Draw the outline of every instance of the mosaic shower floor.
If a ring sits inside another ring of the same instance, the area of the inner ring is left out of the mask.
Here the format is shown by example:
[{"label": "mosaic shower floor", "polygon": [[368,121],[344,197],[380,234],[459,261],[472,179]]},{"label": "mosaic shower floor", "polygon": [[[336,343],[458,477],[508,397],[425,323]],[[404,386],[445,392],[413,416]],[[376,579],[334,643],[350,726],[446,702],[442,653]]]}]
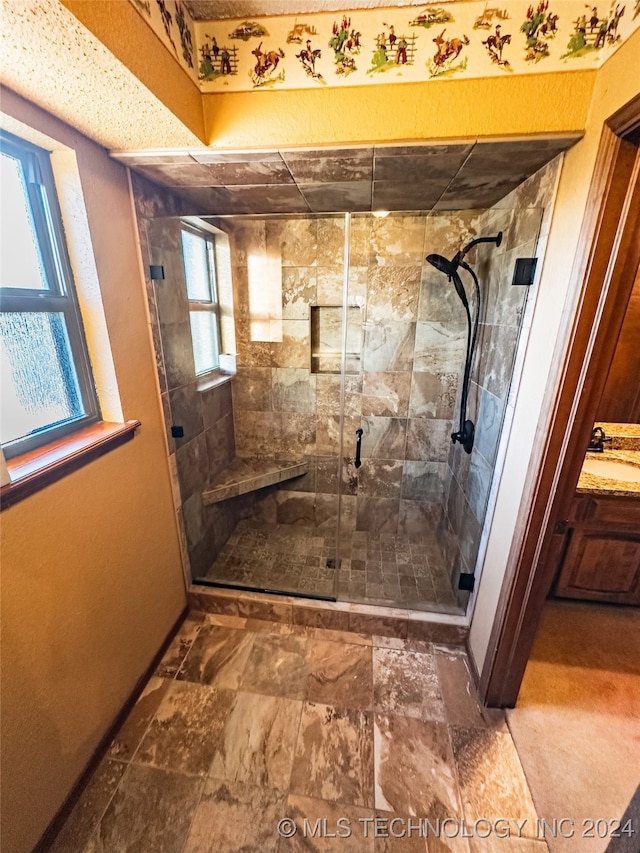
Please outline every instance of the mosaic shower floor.
[{"label": "mosaic shower floor", "polygon": [[328,561],[335,560],[337,543],[335,532],[303,525],[272,524],[246,519],[239,522],[230,538],[205,576],[201,580],[259,590],[283,592],[313,597],[334,598],[344,601],[453,613],[463,612],[456,600],[445,563],[435,536],[435,529],[426,531],[421,537],[407,541],[406,537],[360,531],[340,533],[340,563],[336,589],[336,569],[326,565]]}]

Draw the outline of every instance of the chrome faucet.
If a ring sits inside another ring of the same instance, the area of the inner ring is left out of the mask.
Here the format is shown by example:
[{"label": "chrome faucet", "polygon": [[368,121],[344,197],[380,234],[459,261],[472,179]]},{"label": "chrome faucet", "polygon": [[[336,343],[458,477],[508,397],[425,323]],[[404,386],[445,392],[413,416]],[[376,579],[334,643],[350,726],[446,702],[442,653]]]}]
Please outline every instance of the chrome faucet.
[{"label": "chrome faucet", "polygon": [[587,451],[592,452],[604,452],[604,442],[611,442],[612,438],[607,438],[603,428],[597,425],[592,431],[590,442]]}]

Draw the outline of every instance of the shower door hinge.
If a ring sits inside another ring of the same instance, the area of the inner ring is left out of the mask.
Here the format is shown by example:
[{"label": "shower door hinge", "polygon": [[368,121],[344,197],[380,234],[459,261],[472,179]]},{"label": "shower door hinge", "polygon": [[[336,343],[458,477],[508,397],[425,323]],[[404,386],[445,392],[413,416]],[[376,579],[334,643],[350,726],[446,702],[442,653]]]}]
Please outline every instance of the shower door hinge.
[{"label": "shower door hinge", "polygon": [[461,573],[458,580],[458,589],[461,590],[470,591],[470,592],[474,590],[475,582],[475,575],[472,573]]},{"label": "shower door hinge", "polygon": [[512,285],[519,286],[531,286],[534,281],[537,262],[537,258],[517,258],[516,260],[512,282]]}]

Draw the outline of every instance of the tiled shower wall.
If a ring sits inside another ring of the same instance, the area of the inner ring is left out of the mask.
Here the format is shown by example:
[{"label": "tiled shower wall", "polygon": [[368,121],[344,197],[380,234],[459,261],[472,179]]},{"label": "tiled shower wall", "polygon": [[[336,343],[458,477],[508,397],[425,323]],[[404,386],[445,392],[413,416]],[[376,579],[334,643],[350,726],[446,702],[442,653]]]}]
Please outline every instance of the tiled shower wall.
[{"label": "tiled shower wall", "polygon": [[[181,540],[183,562],[188,584],[195,577],[205,574],[211,563],[232,532],[244,508],[239,502],[203,507],[202,493],[208,481],[234,457],[234,433],[230,381],[201,390],[195,374],[180,238],[180,216],[194,213],[192,203],[183,201],[177,194],[156,186],[134,174],[132,178],[142,256],[161,397],[167,433],[167,442],[173,482],[174,503]],[[165,279],[154,283],[149,276],[149,264],[164,265]],[[184,427],[184,438],[174,438],[170,432],[172,424]]]},{"label": "tiled shower wall", "polygon": [[[517,257],[542,257],[550,223],[555,189],[562,161],[560,156],[533,175],[480,218],[478,228],[483,235],[492,236],[503,230],[503,240],[499,248],[489,245],[477,247],[475,257],[469,256],[479,278],[483,301],[476,354],[468,400],[468,416],[476,425],[475,443],[471,454],[466,454],[459,444],[449,446],[445,484],[444,511],[438,533],[455,591],[460,572],[473,573],[477,558],[496,461],[504,417],[512,388],[518,340],[523,328],[529,324],[535,300],[528,287],[511,285]],[[464,604],[469,593],[459,592],[460,605]]]},{"label": "tiled shower wall", "polygon": [[[349,284],[350,322],[342,474],[342,515],[346,528],[405,535],[423,534],[425,519],[439,520],[448,476],[448,456],[458,381],[464,359],[467,320],[448,281],[424,261],[430,251],[450,256],[479,232],[484,213],[471,211],[428,215],[353,216],[351,226]],[[312,371],[312,310],[342,304],[344,240],[343,218],[288,218],[227,221],[223,226],[231,235],[238,351],[238,375],[232,380],[236,449],[239,456],[278,456],[307,459],[309,474],[267,492],[255,502],[254,514],[263,520],[287,523],[308,523],[327,528],[335,524],[337,511],[340,393],[340,377],[334,373]],[[264,254],[279,260],[282,270],[282,341],[251,341],[249,284],[250,258]],[[354,468],[355,429],[362,426],[362,468]],[[330,359],[323,359],[324,369],[331,369]]]},{"label": "tiled shower wall", "polygon": [[[474,568],[516,349],[524,291],[509,286],[515,257],[534,255],[541,208],[546,210],[541,233],[546,232],[559,164],[555,160],[491,210],[377,218],[353,215],[351,225],[349,288],[350,306],[349,349],[360,351],[349,357],[346,381],[344,452],[341,468],[343,522],[347,528],[410,535],[423,533],[425,519],[440,521],[439,532],[455,588],[459,573]],[[177,223],[158,218],[194,214],[192,206],[173,193],[132,175],[156,356],[185,569],[203,576],[240,518],[250,513],[263,520],[334,527],[337,515],[340,389],[339,374],[312,370],[311,308],[342,305],[344,217],[227,219],[218,223],[231,239],[239,374],[229,382],[205,391],[196,389]],[[487,293],[469,402],[469,416],[477,423],[476,445],[470,457],[450,441],[464,358],[466,322],[460,302],[445,277],[424,262],[431,251],[449,257],[474,236],[505,231],[505,241],[499,250],[483,248],[472,260]],[[306,458],[309,474],[254,496],[204,508],[200,496],[208,481],[235,455]],[[280,260],[282,270],[281,341],[251,341],[248,268],[250,255],[271,254]],[[161,285],[148,280],[148,263],[163,263],[169,275]],[[354,469],[355,428],[363,427],[363,467]],[[168,431],[173,422],[185,427],[185,438],[175,440]]]}]

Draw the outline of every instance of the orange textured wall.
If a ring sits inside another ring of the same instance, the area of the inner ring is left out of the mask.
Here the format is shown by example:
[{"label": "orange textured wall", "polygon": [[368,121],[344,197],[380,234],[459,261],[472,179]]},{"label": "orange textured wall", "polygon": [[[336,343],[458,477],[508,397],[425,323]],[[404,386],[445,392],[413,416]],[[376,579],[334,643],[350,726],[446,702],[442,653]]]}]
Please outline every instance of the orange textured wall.
[{"label": "orange textured wall", "polygon": [[116,375],[124,417],[142,421],[140,433],[130,442],[1,513],[2,536],[1,611],[2,640],[2,849],[8,853],[28,853],[52,819],[184,607],[185,595],[153,353],[149,332],[143,280],[140,274],[126,171],[97,145],[7,90],[2,90],[2,111],[76,150]]},{"label": "orange textured wall", "polygon": [[222,148],[253,148],[396,142],[428,139],[441,140],[471,137],[493,137],[583,131],[597,72],[594,70],[523,76],[347,88],[215,94],[203,94],[207,144]]}]

